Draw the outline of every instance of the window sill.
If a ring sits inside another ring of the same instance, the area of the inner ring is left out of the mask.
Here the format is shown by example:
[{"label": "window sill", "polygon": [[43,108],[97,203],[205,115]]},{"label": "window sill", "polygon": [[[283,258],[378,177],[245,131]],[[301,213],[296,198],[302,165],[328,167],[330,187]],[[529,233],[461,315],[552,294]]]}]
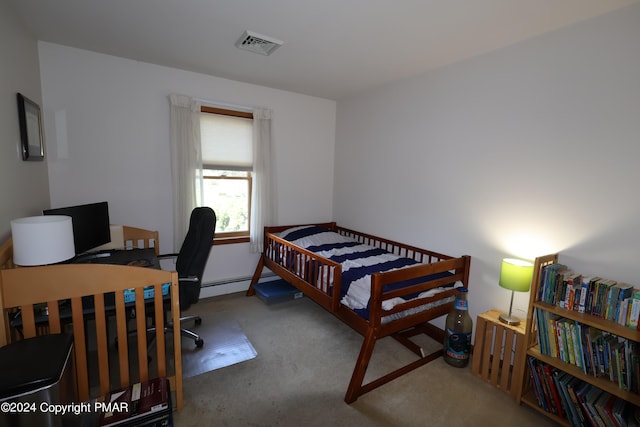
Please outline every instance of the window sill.
[{"label": "window sill", "polygon": [[249,237],[224,237],[218,238],[214,237],[213,245],[223,245],[230,244],[245,243],[249,243],[250,239]]}]

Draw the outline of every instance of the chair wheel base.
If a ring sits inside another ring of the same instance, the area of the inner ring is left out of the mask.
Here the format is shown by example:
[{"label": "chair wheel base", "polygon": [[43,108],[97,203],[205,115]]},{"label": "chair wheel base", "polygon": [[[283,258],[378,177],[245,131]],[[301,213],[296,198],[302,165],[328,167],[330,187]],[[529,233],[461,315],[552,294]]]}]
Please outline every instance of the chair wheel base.
[{"label": "chair wheel base", "polygon": [[197,348],[202,348],[204,344],[203,338],[202,340],[201,338],[196,340],[195,339],[195,344]]}]

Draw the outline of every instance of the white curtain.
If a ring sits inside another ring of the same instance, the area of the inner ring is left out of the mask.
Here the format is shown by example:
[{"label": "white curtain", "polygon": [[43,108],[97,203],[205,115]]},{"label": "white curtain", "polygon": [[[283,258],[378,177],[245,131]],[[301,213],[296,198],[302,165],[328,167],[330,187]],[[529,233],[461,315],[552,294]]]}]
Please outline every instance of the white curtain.
[{"label": "white curtain", "polygon": [[171,164],[173,191],[174,227],[174,252],[179,250],[188,229],[190,214],[194,208],[201,205],[203,199],[202,176],[202,160],[200,130],[200,102],[187,96],[171,94],[170,98]]},{"label": "white curtain", "polygon": [[253,109],[253,129],[254,157],[251,213],[250,236],[250,248],[253,253],[263,252],[263,233],[265,225],[272,225],[276,217],[276,194],[272,171],[271,124],[271,109]]}]

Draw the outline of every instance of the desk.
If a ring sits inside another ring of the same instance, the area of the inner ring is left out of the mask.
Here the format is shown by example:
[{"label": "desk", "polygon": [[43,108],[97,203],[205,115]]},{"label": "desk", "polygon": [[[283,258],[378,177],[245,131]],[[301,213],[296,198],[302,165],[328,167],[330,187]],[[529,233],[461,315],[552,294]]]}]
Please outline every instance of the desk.
[{"label": "desk", "polygon": [[153,268],[160,269],[160,265],[154,248],[143,248],[139,249],[111,250],[80,255],[71,260],[70,263],[77,264],[104,264],[123,265]]}]

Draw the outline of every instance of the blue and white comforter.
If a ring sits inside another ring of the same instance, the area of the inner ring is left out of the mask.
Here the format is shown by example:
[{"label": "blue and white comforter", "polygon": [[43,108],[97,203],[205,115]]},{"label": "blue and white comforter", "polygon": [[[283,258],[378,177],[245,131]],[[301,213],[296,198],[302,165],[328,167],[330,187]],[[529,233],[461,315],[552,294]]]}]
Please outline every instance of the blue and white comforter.
[{"label": "blue and white comforter", "polygon": [[[418,264],[415,260],[395,255],[380,248],[362,244],[351,238],[339,234],[326,228],[314,226],[299,226],[280,232],[278,236],[296,245],[318,254],[342,265],[342,288],[341,303],[355,310],[368,309],[371,289],[371,274],[404,268]],[[407,301],[401,298],[394,298],[383,301],[382,306],[384,310],[389,310],[399,303]],[[442,287],[427,291],[413,297],[422,298],[434,295],[448,288]],[[414,283],[418,283],[425,279],[419,278]],[[404,283],[405,286],[413,283]]]}]

